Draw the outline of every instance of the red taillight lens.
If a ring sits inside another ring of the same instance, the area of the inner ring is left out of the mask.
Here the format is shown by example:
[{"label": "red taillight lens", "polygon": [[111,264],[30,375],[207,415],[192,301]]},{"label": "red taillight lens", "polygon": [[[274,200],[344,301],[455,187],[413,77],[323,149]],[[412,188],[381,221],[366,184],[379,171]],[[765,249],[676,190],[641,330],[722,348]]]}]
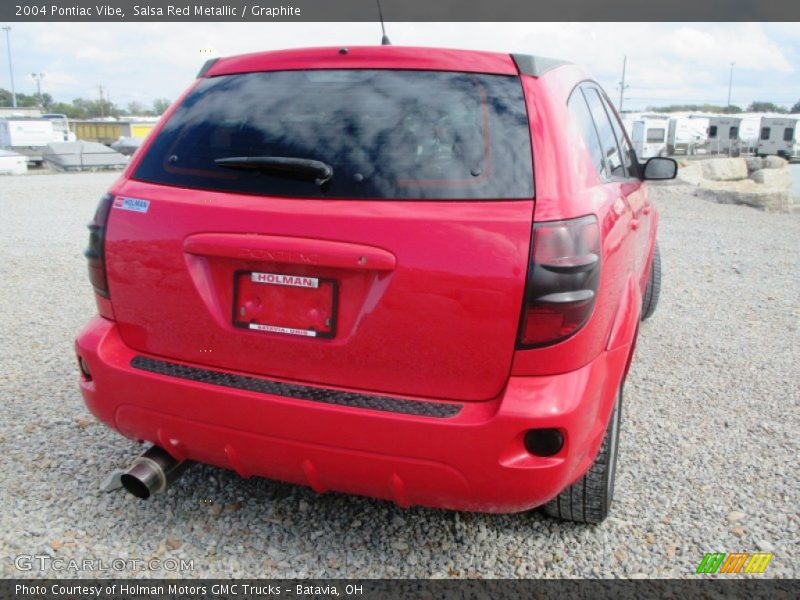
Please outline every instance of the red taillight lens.
[{"label": "red taillight lens", "polygon": [[594,307],[600,277],[600,237],[597,219],[592,215],[569,220],[538,223],[534,225],[531,256],[518,344],[519,348],[529,348],[552,344],[567,338],[576,332],[586,323]]},{"label": "red taillight lens", "polygon": [[112,194],[106,194],[101,198],[92,221],[88,226],[90,233],[89,244],[84,254],[88,262],[89,279],[96,293],[108,299],[109,295],[106,273],[105,260],[105,234],[109,213],[113,199]]}]

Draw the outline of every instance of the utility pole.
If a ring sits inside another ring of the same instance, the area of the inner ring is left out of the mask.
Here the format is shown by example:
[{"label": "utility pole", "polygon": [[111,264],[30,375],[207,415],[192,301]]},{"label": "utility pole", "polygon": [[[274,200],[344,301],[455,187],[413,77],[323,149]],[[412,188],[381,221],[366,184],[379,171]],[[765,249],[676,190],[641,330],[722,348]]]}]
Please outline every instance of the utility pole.
[{"label": "utility pole", "polygon": [[727,104],[728,108],[732,107],[731,106],[732,79],[735,62],[731,62],[730,65],[730,69],[729,84]]},{"label": "utility pole", "polygon": [[625,84],[626,76],[626,68],[627,58],[626,54],[623,58],[622,78],[619,85],[620,89],[619,112],[621,113],[623,109],[624,99],[624,95],[625,91],[629,86]]},{"label": "utility pole", "polygon": [[17,106],[17,100],[15,90],[13,68],[12,56],[10,42],[10,36],[11,26],[6,26],[1,28],[6,32],[7,50],[10,79],[12,95],[12,104],[15,109]]},{"label": "utility pole", "polygon": [[105,114],[104,113],[104,107],[103,90],[103,86],[98,84],[99,96],[100,99],[99,104],[101,114],[101,118],[104,118]]},{"label": "utility pole", "polygon": [[36,82],[37,88],[37,93],[40,107],[44,107],[43,98],[41,90],[41,79],[46,75],[43,73],[32,73],[31,76]]}]

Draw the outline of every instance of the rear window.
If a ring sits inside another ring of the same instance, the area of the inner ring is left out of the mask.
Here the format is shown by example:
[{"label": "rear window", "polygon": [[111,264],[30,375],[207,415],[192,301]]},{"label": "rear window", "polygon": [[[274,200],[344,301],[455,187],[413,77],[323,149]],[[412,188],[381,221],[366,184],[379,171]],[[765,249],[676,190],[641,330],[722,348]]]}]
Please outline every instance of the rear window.
[{"label": "rear window", "polygon": [[[235,74],[202,80],[165,124],[134,173],[134,179],[174,186],[254,194],[305,197],[396,199],[505,199],[533,197],[533,181],[529,126],[519,77],[441,72],[385,70],[311,70]],[[217,166],[214,159],[265,156],[319,160],[333,169],[333,176],[323,184],[288,173],[281,177],[269,170],[240,170]]]}]

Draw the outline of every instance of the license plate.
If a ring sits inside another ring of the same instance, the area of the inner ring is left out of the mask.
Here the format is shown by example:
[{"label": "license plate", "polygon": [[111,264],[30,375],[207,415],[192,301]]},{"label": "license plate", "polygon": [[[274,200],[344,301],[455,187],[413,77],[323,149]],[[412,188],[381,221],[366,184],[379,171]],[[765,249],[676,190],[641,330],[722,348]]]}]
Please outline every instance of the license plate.
[{"label": "license plate", "polygon": [[321,338],[331,338],[335,336],[336,319],[337,282],[329,279],[297,274],[242,271],[235,273],[233,324],[239,327],[262,332]]}]

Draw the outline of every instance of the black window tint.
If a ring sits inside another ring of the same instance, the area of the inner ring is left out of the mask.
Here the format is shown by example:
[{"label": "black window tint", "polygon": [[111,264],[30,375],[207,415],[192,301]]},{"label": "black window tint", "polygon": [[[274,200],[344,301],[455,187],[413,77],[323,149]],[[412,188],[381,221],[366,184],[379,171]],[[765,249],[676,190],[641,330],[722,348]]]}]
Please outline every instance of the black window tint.
[{"label": "black window tint", "polygon": [[714,125],[709,127],[709,129],[708,136],[711,138],[715,138],[717,135],[717,129],[718,129],[716,125]]},{"label": "black window tint", "polygon": [[627,137],[616,112],[605,94],[601,94],[596,88],[590,88],[600,97],[612,126],[620,151],[621,149],[625,172],[622,176],[637,177],[638,173],[635,166],[636,161],[634,152],[631,146],[628,142]]},{"label": "black window tint", "polygon": [[763,140],[769,140],[771,132],[771,128],[769,127],[763,127],[761,130],[761,134],[760,139]]},{"label": "black window tint", "polygon": [[739,132],[739,128],[736,126],[731,126],[729,132],[729,139],[734,140],[738,139]]},{"label": "black window tint", "polygon": [[[529,126],[519,77],[441,72],[383,70],[315,70],[236,74],[205,79],[191,92],[158,135],[134,174],[133,178],[168,185],[244,193],[297,197],[445,199],[477,199],[530,198],[534,194]],[[243,156],[289,157],[319,160],[333,167],[333,178],[323,185],[262,170],[237,170],[217,166],[214,159]]]},{"label": "black window tint", "polygon": [[615,133],[610,120],[603,105],[599,93],[593,88],[583,89],[588,105],[599,135],[601,145],[608,164],[608,168],[612,177],[627,177],[626,167],[617,144]]},{"label": "black window tint", "polygon": [[786,128],[784,132],[783,140],[786,141],[793,141],[794,137],[794,129],[792,128]]},{"label": "black window tint", "polygon": [[593,122],[586,102],[580,89],[576,89],[572,94],[569,100],[568,105],[569,111],[580,132],[598,174],[603,179],[609,178],[606,170],[606,166],[596,129]]}]

